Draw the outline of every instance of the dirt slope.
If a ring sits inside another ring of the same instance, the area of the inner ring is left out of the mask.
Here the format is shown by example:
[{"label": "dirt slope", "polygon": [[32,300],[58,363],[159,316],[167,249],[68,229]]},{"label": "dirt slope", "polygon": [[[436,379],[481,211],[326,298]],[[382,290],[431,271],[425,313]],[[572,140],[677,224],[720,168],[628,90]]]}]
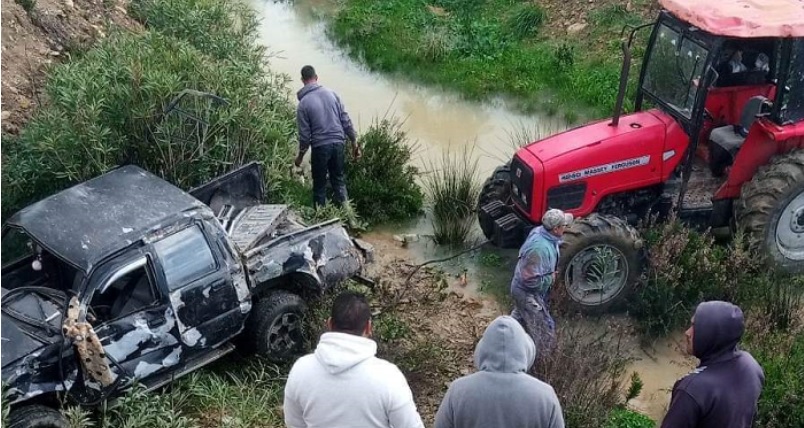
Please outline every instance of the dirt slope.
[{"label": "dirt slope", "polygon": [[45,101],[42,92],[46,67],[61,60],[77,50],[90,45],[97,39],[105,36],[112,25],[139,32],[140,25],[127,15],[125,0],[2,0],[2,131],[15,134],[30,117],[35,109]]}]

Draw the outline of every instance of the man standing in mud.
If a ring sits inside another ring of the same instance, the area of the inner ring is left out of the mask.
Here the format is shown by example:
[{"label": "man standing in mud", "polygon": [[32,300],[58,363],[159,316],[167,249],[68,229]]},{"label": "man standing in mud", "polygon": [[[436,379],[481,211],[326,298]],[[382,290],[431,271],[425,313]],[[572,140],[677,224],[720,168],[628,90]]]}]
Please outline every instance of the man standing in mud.
[{"label": "man standing in mud", "polygon": [[299,151],[294,163],[299,168],[307,149],[312,149],[311,160],[311,167],[313,182],[313,207],[324,207],[326,200],[326,184],[328,176],[334,192],[334,202],[340,207],[348,198],[344,173],[344,146],[347,138],[353,145],[355,158],[360,158],[361,152],[351,120],[337,94],[331,90],[318,84],[318,77],[313,67],[308,64],[301,69],[301,78],[304,85],[298,92],[297,122],[299,137]]},{"label": "man standing in mud", "polygon": [[751,428],[757,413],[758,400],[764,383],[764,371],[750,354],[737,348],[744,331],[744,316],[740,308],[730,303],[721,301],[710,301],[699,304],[685,334],[687,342],[687,352],[700,360],[699,366],[676,383],[673,388],[670,406],[661,426],[663,428]]},{"label": "man standing in mud", "polygon": [[556,278],[556,272],[559,256],[559,248],[564,231],[573,222],[573,216],[558,209],[550,209],[542,216],[542,225],[532,230],[520,250],[517,264],[511,286],[511,292],[515,305],[512,316],[522,323],[526,331],[533,339],[540,351],[547,350],[554,335],[555,324],[547,306],[549,293]]},{"label": "man standing in mud", "polygon": [[330,318],[326,321],[329,331],[321,336],[314,353],[298,359],[290,371],[284,393],[284,418],[288,428],[316,427],[413,428],[424,428],[421,418],[416,408],[411,390],[403,374],[394,364],[376,357],[377,345],[370,337],[372,332],[371,310],[365,297],[358,293],[347,291],[340,294],[334,301]]}]

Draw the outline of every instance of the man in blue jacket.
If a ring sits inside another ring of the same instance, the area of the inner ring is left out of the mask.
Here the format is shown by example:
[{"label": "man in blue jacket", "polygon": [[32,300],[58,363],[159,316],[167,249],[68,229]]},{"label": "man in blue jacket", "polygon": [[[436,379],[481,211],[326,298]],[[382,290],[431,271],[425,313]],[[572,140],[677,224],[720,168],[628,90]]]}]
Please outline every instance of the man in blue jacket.
[{"label": "man in blue jacket", "polygon": [[515,306],[512,316],[523,324],[526,331],[533,339],[540,351],[548,352],[554,335],[555,323],[549,312],[548,305],[549,293],[556,278],[556,272],[559,256],[559,248],[564,231],[573,221],[573,216],[558,209],[550,209],[542,216],[542,225],[532,230],[519,251],[519,256],[511,286],[511,293]]},{"label": "man in blue jacket", "polygon": [[308,64],[301,69],[301,76],[304,87],[298,91],[297,121],[299,137],[299,151],[294,163],[296,167],[300,166],[307,149],[312,149],[311,166],[313,181],[313,206],[320,207],[326,204],[326,184],[328,176],[334,192],[334,202],[340,206],[348,199],[344,174],[344,145],[347,138],[354,146],[354,156],[359,159],[361,152],[352,123],[338,95],[333,91],[318,84],[318,77],[313,67]]},{"label": "man in blue jacket", "polygon": [[700,359],[699,366],[674,384],[670,406],[661,426],[661,428],[752,428],[757,412],[758,401],[764,382],[764,371],[749,353],[738,349],[738,344],[744,332],[744,316],[740,308],[730,303],[721,301],[710,301],[699,304],[692,319],[692,326],[685,332],[688,353]]}]

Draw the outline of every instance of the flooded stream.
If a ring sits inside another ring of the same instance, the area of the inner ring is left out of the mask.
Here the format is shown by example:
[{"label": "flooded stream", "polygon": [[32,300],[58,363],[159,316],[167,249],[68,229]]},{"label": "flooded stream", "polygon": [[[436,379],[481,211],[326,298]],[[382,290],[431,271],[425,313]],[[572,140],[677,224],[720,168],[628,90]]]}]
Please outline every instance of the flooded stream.
[{"label": "flooded stream", "polygon": [[[389,114],[405,120],[403,127],[417,146],[414,162],[425,171],[432,160],[437,161],[445,150],[453,151],[474,146],[472,153],[478,161],[481,178],[485,178],[493,169],[510,158],[514,150],[511,135],[527,128],[532,138],[565,129],[567,124],[556,118],[520,114],[508,109],[503,101],[488,103],[468,102],[455,95],[404,80],[374,73],[352,60],[328,40],[320,14],[333,6],[327,0],[298,0],[292,3],[269,0],[250,0],[253,6],[263,20],[260,29],[260,40],[273,55],[270,60],[272,69],[292,76],[291,89],[295,91],[300,87],[299,72],[303,65],[310,64],[316,68],[321,83],[335,90],[341,97],[359,132],[366,130],[374,119]],[[516,259],[517,251],[486,247],[438,266],[451,276],[450,286],[455,293],[469,298],[485,300],[501,313],[506,312],[508,289]],[[669,402],[669,392],[676,380],[691,369],[693,362],[681,356],[679,344],[682,336],[677,334],[657,342],[645,350],[634,337],[630,346],[635,361],[627,370],[638,372],[644,383],[642,394],[629,404],[657,420],[661,419]],[[406,258],[415,263],[450,255],[452,250],[434,245],[425,237],[430,230],[429,222],[422,218],[404,224],[382,227],[366,235],[365,239],[375,244],[378,251]],[[404,234],[416,235],[420,239],[402,245],[397,239]],[[595,328],[604,328],[605,321],[584,320]]]},{"label": "flooded stream", "polygon": [[509,135],[521,129],[537,130],[546,134],[567,128],[561,119],[515,113],[507,109],[503,100],[485,104],[463,101],[458,96],[398,79],[383,76],[369,71],[361,65],[353,61],[327,38],[324,24],[318,16],[332,6],[331,2],[319,0],[298,0],[292,3],[267,0],[252,0],[253,6],[264,19],[260,29],[260,42],[267,46],[272,55],[270,63],[273,70],[287,74],[294,79],[290,85],[294,92],[301,87],[300,68],[308,63],[316,68],[320,83],[336,91],[342,99],[359,132],[366,130],[373,120],[390,114],[404,120],[404,129],[418,148],[415,159],[418,166],[426,169],[429,160],[438,160],[444,150],[454,151],[462,147],[475,145],[473,153],[478,162],[481,176],[485,178],[489,173],[512,155],[514,146]]}]

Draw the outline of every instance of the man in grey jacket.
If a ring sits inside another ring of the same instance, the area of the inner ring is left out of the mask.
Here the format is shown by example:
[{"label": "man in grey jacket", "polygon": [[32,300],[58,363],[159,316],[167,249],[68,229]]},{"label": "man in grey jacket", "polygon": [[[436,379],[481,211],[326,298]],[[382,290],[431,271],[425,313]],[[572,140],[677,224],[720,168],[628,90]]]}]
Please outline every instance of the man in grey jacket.
[{"label": "man in grey jacket", "polygon": [[326,201],[326,184],[328,176],[334,192],[334,202],[340,206],[348,199],[344,174],[344,145],[347,138],[353,145],[355,158],[360,158],[361,152],[352,123],[338,95],[333,91],[318,84],[318,77],[313,67],[308,64],[301,69],[301,76],[304,87],[298,91],[297,121],[299,137],[299,151],[294,163],[296,167],[300,166],[307,149],[312,149],[311,166],[313,181],[313,207],[323,206]]},{"label": "man in grey jacket", "polygon": [[437,412],[435,428],[482,428],[495,427],[518,428],[564,428],[562,409],[553,388],[549,385],[527,374],[528,368],[533,364],[536,354],[536,346],[520,324],[510,316],[500,316],[487,327],[475,350],[474,359],[478,372],[455,380],[450,386]]}]

